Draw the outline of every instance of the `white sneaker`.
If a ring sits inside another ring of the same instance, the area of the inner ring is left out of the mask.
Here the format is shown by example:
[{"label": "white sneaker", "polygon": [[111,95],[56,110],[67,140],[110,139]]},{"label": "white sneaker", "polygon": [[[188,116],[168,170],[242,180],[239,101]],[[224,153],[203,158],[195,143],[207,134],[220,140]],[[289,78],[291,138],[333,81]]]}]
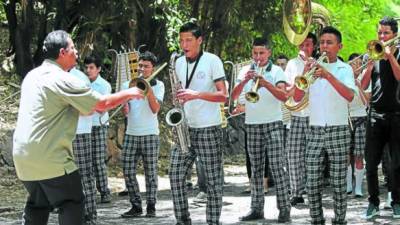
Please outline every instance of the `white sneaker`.
[{"label": "white sneaker", "polygon": [[392,201],[391,192],[388,192],[386,201],[384,205],[384,209],[390,209],[392,208],[391,203]]},{"label": "white sneaker", "polygon": [[207,201],[207,194],[204,192],[199,192],[196,197],[195,197],[193,201],[199,203],[206,203]]}]

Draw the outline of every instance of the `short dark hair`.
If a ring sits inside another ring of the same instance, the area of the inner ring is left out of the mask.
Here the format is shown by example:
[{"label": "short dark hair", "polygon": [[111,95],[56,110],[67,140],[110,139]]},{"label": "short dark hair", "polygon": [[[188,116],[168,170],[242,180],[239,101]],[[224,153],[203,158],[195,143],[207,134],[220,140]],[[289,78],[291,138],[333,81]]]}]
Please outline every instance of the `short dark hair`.
[{"label": "short dark hair", "polygon": [[157,58],[153,53],[149,51],[145,51],[145,52],[140,54],[139,59],[139,60],[150,61],[154,67],[157,64],[158,60]]},{"label": "short dark hair", "polygon": [[337,29],[331,26],[327,26],[322,29],[320,33],[320,37],[324,34],[334,34],[336,36],[338,43],[341,43],[342,41],[342,37],[341,32]]},{"label": "short dark hair", "polygon": [[267,38],[265,37],[257,37],[255,38],[254,39],[252,44],[253,48],[255,46],[263,46],[267,48],[267,49],[271,49],[270,43],[269,42]]},{"label": "short dark hair", "polygon": [[379,22],[380,25],[389,26],[390,26],[392,31],[395,33],[399,32],[398,31],[398,25],[397,21],[393,18],[386,16],[382,18]]},{"label": "short dark hair", "polygon": [[349,55],[348,61],[350,61],[354,59],[355,58],[359,57],[361,55],[358,53],[352,53],[351,55],[350,53],[350,57]]},{"label": "short dark hair", "polygon": [[287,56],[283,54],[279,54],[281,55],[278,55],[277,59],[286,59],[288,61],[289,60]]},{"label": "short dark hair", "polygon": [[180,27],[179,33],[186,32],[190,32],[197,38],[201,37],[203,34],[201,29],[196,23],[190,22],[188,22],[184,24]]},{"label": "short dark hair", "polygon": [[314,46],[317,44],[317,38],[315,34],[311,32],[309,32],[306,38],[306,39],[311,38]]},{"label": "short dark hair", "polygon": [[46,37],[43,43],[43,51],[45,55],[45,58],[54,59],[54,60],[58,58],[59,57],[60,49],[64,48],[65,50],[68,46],[68,38],[70,38],[70,35],[65,31],[61,30],[57,30],[49,33]]},{"label": "short dark hair", "polygon": [[90,56],[86,56],[84,59],[84,64],[87,65],[92,63],[96,65],[95,66],[98,68],[101,67],[102,63],[100,57],[99,57],[96,55],[88,55]]}]

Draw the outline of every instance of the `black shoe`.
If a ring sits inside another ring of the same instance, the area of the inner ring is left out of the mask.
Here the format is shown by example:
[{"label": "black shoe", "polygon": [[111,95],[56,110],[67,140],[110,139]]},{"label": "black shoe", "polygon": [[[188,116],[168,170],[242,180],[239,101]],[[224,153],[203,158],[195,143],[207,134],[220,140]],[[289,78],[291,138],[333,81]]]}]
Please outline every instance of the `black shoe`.
[{"label": "black shoe", "polygon": [[284,209],[286,210],[280,210],[278,218],[278,223],[285,223],[290,221],[290,210]]},{"label": "black shoe", "polygon": [[110,203],[111,202],[111,198],[110,194],[104,194],[106,195],[102,195],[101,198],[100,204],[101,203]]},{"label": "black shoe", "polygon": [[138,206],[134,205],[133,205],[131,209],[128,211],[122,214],[121,217],[125,218],[129,218],[136,217],[140,216],[143,212],[142,208]]},{"label": "black shoe", "polygon": [[264,219],[264,212],[262,211],[251,210],[249,213],[244,216],[239,218],[240,221],[249,221],[253,220]]},{"label": "black shoe", "polygon": [[128,194],[128,190],[126,189],[118,193],[118,196],[127,196]]},{"label": "black shoe", "polygon": [[292,206],[296,206],[298,204],[303,204],[304,202],[304,198],[302,197],[293,197],[291,200],[291,204]]},{"label": "black shoe", "polygon": [[146,211],[146,217],[155,217],[156,215],[156,213],[155,204],[147,204]]}]

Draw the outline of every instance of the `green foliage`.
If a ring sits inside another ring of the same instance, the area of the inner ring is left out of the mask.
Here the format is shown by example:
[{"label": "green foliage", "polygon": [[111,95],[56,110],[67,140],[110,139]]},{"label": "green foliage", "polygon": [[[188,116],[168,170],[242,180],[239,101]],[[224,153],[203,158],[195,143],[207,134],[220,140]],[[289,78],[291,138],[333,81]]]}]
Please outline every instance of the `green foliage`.
[{"label": "green foliage", "polygon": [[341,31],[343,39],[343,48],[339,54],[346,60],[351,53],[355,52],[362,53],[366,53],[366,44],[371,40],[376,39],[376,27],[379,20],[384,15],[389,15],[393,16],[393,13],[384,14],[384,12],[388,12],[386,7],[390,1],[386,0],[373,0],[355,1],[343,0],[339,1],[321,0],[319,1],[315,1],[326,7],[330,12],[332,24],[331,25],[337,28]]},{"label": "green foliage", "polygon": [[3,0],[0,4],[0,23],[5,23],[6,21],[6,15],[4,9],[4,4]]},{"label": "green foliage", "polygon": [[155,19],[166,23],[167,30],[165,38],[167,42],[168,49],[170,52],[179,50],[179,28],[187,21],[189,17],[188,13],[187,6],[183,4],[178,0],[174,0],[166,1],[156,0],[152,5],[152,7],[161,9],[161,13],[155,15]]}]

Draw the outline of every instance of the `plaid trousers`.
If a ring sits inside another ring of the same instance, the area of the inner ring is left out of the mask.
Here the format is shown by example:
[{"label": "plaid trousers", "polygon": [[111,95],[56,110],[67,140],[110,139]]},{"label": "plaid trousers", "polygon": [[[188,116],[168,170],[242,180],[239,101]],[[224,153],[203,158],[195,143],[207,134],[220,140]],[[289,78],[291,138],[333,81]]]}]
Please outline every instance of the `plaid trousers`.
[{"label": "plaid trousers", "polygon": [[[333,190],[334,210],[335,217],[332,221],[333,225],[343,224],[347,223],[345,219],[346,215],[347,200],[346,187],[346,179],[347,163],[350,141],[350,133],[348,125],[342,126],[328,126],[324,127],[318,126],[310,126],[310,130],[307,147],[306,154],[307,187],[310,211],[310,215],[312,220],[312,224],[325,224],[325,220],[323,215],[322,202],[323,171],[325,167],[325,163],[329,163],[330,182]],[[327,161],[324,161],[326,152],[328,157]]]},{"label": "plaid trousers", "polygon": [[293,196],[298,197],[305,193],[306,180],[305,157],[307,141],[307,136],[309,128],[309,117],[305,117],[291,116],[291,126],[288,135],[287,141],[287,145],[289,164],[289,170],[290,184],[291,192]]},{"label": "plaid trousers", "polygon": [[123,171],[126,185],[130,197],[130,201],[132,205],[136,205],[141,206],[141,199],[139,187],[136,175],[137,164],[139,159],[142,157],[145,176],[146,190],[146,198],[147,204],[155,204],[157,197],[158,178],[157,171],[159,152],[159,145],[160,143],[158,135],[154,135],[136,136],[126,134],[124,138],[123,152],[122,153]]},{"label": "plaid trousers", "polygon": [[251,207],[253,210],[262,211],[264,208],[264,204],[265,200],[264,193],[263,181],[265,165],[265,154],[267,154],[272,175],[276,185],[277,199],[277,205],[279,210],[283,210],[285,209],[290,210],[290,204],[289,202],[287,178],[288,175],[284,165],[286,165],[286,157],[283,145],[283,135],[284,129],[282,121],[278,121],[265,124],[246,124],[248,153],[249,153],[252,174],[251,179]]},{"label": "plaid trousers", "polygon": [[107,132],[108,127],[104,126],[105,127],[99,126],[92,126],[92,146],[93,154],[94,162],[93,160],[94,166],[94,173],[96,180],[96,185],[97,189],[100,193],[102,195],[110,194],[110,191],[108,187],[108,181],[106,161],[107,153],[107,148],[106,144]]},{"label": "plaid trousers", "polygon": [[353,127],[353,129],[351,132],[351,138],[350,147],[351,153],[355,156],[359,157],[363,157],[364,156],[366,140],[366,124],[367,118],[366,116],[364,117],[352,117],[351,119]]},{"label": "plaid trousers", "polygon": [[74,139],[72,145],[73,143],[73,149],[74,153],[75,161],[79,169],[79,172],[81,177],[81,181],[85,198],[84,204],[85,208],[85,213],[84,213],[86,221],[90,221],[95,223],[97,218],[96,205],[96,194],[95,179],[93,169],[93,157],[91,149],[91,134],[77,134]]},{"label": "plaid trousers", "polygon": [[221,145],[222,135],[222,130],[221,126],[211,126],[213,127],[201,128],[191,128],[189,129],[191,145],[189,152],[185,153],[181,151],[179,146],[172,149],[171,156],[169,174],[173,199],[175,216],[178,224],[190,220],[190,217],[187,192],[185,183],[187,175],[190,171],[197,156],[205,170],[205,178],[207,186],[207,194],[206,219],[208,224],[218,225],[222,207],[223,184],[222,183],[222,149]]}]

